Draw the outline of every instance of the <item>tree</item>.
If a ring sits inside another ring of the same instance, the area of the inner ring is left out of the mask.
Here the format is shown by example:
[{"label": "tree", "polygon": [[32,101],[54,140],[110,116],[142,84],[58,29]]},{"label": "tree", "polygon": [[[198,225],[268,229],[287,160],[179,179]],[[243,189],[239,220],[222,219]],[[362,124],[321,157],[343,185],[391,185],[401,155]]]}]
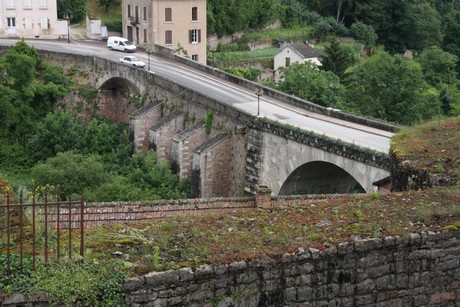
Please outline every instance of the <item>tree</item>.
[{"label": "tree", "polygon": [[438,91],[427,84],[424,78],[421,65],[400,55],[392,56],[384,52],[380,52],[357,65],[353,68],[345,82],[346,86],[346,100],[345,105],[348,109],[366,116],[406,125],[429,119],[441,113],[441,108]]},{"label": "tree", "polygon": [[325,106],[334,106],[336,102],[336,95],[337,87],[339,84],[339,77],[332,72],[319,70],[315,64],[308,61],[302,64],[295,63],[289,67],[280,69],[283,81],[279,85],[278,89],[284,92],[313,102]]},{"label": "tree", "polygon": [[350,47],[344,47],[334,38],[328,46],[324,50],[323,55],[319,58],[322,65],[321,69],[328,71],[330,71],[341,78],[342,78],[344,74],[346,69],[357,62],[358,58],[355,51]]},{"label": "tree", "polygon": [[64,152],[74,150],[78,150],[79,144],[81,144],[81,138],[83,134],[83,124],[80,118],[60,108],[54,112],[49,114],[35,125],[34,135],[31,139],[29,147],[34,153],[36,160],[44,160],[55,156],[60,152]]},{"label": "tree", "polygon": [[[460,35],[457,34],[460,33],[460,11],[453,11],[444,16],[443,33],[444,38],[442,44],[442,49],[450,53],[455,55],[460,58]],[[456,69],[458,74],[460,72],[460,61],[458,61]]]},{"label": "tree", "polygon": [[362,43],[366,49],[367,50],[367,54],[370,55],[371,53],[371,47],[374,46],[378,37],[373,27],[369,25],[367,25],[361,22],[356,22],[351,25],[350,29],[350,33],[357,41]]},{"label": "tree", "polygon": [[111,5],[115,6],[120,4],[120,1],[118,0],[97,0],[98,5],[105,8],[105,12],[107,13]]},{"label": "tree", "polygon": [[348,35],[348,29],[342,24],[336,21],[335,19],[331,17],[326,17],[328,18],[322,18],[319,22],[315,24],[315,34],[314,32],[315,37],[319,39],[320,41],[325,39],[326,37],[330,35],[337,36],[343,36]]},{"label": "tree", "polygon": [[81,189],[88,189],[96,187],[100,185],[108,180],[108,175],[104,170],[104,166],[97,155],[91,155],[87,156],[70,152],[60,152],[54,157],[50,158],[45,161],[34,166],[31,171],[31,176],[34,180],[32,188],[34,190],[39,186],[44,186],[48,185],[56,187],[62,199],[66,199],[66,196],[80,193]]},{"label": "tree", "polygon": [[448,52],[443,51],[440,47],[433,46],[426,49],[418,56],[414,59],[421,65],[423,73],[428,83],[433,86],[438,87],[441,83],[452,84],[457,82],[457,74],[456,69],[458,61],[458,57]]},{"label": "tree", "polygon": [[415,3],[408,5],[404,16],[399,22],[398,26],[401,31],[401,38],[408,49],[412,50],[421,51],[430,46],[438,46],[442,43],[441,24],[441,19],[439,13],[434,9],[433,9],[429,3]]},{"label": "tree", "polygon": [[66,15],[69,19],[70,17],[70,22],[75,23],[82,21],[85,16],[87,12],[86,7],[86,0],[58,0],[57,3],[57,16],[64,19]]}]

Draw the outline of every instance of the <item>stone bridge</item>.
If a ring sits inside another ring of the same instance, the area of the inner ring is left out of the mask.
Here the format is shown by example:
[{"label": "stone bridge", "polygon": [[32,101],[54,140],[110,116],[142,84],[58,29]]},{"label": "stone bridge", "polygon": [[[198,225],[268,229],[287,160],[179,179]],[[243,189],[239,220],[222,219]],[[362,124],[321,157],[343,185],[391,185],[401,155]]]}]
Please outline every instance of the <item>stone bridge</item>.
[{"label": "stone bridge", "polygon": [[[76,72],[90,85],[99,90],[98,109],[113,119],[129,122],[136,150],[154,149],[160,158],[169,161],[173,170],[179,174],[181,180],[190,180],[193,197],[217,197],[240,196],[254,193],[257,187],[265,186],[271,189],[273,195],[293,194],[348,193],[353,191],[370,192],[374,191],[373,182],[389,177],[387,155],[304,131],[272,121],[251,116],[157,75],[144,70],[126,66],[106,59],[45,51],[41,51],[46,61],[59,65],[68,71]],[[250,88],[255,86],[249,82],[178,57],[178,60]],[[392,126],[341,113],[342,119],[358,122],[383,129],[392,130]],[[305,102],[291,97],[283,98],[279,92],[264,89],[265,93],[292,103],[305,106]],[[307,104],[307,108],[314,111],[325,112],[313,104]]]}]

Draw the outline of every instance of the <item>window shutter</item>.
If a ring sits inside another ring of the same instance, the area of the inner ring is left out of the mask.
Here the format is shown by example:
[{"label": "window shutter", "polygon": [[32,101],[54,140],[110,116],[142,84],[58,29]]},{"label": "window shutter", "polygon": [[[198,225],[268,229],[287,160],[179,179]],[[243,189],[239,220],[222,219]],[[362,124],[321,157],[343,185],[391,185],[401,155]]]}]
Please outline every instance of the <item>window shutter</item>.
[{"label": "window shutter", "polygon": [[189,30],[189,43],[192,43],[193,41],[193,37],[192,30]]},{"label": "window shutter", "polygon": [[201,43],[201,29],[199,29],[197,30],[198,34],[198,43]]}]

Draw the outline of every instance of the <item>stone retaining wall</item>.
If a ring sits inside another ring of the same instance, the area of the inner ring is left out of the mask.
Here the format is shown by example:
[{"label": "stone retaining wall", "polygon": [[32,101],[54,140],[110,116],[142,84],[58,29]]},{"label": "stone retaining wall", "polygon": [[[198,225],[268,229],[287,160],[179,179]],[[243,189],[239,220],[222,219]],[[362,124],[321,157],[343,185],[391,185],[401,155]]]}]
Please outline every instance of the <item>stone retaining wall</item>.
[{"label": "stone retaining wall", "polygon": [[203,265],[197,268],[184,268],[162,272],[153,272],[146,275],[129,279],[125,283],[123,288],[129,292],[129,306],[138,306],[267,306],[425,306],[429,305],[444,306],[457,306],[460,299],[460,231],[451,232],[414,234],[402,237],[358,239],[351,243],[345,243],[323,250],[299,248],[295,253],[286,254],[279,259],[264,256],[248,262],[243,261],[224,265]]}]

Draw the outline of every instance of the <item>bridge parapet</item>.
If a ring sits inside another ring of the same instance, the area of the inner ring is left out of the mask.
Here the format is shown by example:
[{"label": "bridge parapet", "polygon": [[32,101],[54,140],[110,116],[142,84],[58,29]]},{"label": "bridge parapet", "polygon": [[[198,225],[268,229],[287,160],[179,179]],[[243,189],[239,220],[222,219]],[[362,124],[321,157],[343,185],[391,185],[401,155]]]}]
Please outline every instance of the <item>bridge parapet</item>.
[{"label": "bridge parapet", "polygon": [[299,98],[262,85],[245,79],[226,72],[207,65],[201,64],[188,58],[173,53],[175,51],[166,47],[155,45],[155,52],[159,55],[187,65],[213,75],[227,81],[243,86],[252,90],[255,92],[258,90],[262,90],[264,95],[309,111],[354,123],[356,123],[386,131],[395,132],[399,130],[398,126],[393,124],[373,119],[371,119],[343,112],[339,110],[325,107]]}]

